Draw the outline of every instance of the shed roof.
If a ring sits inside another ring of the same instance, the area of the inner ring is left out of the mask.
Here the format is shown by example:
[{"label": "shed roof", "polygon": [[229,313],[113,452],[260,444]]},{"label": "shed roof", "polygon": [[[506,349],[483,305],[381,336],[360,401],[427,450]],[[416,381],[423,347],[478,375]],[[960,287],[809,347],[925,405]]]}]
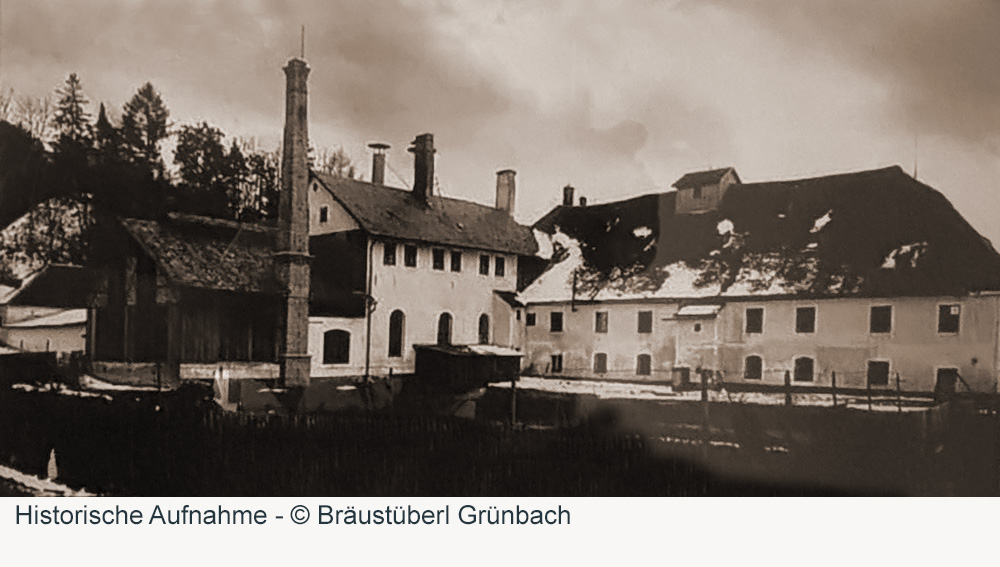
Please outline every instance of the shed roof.
[{"label": "shed roof", "polygon": [[281,287],[275,275],[272,257],[273,233],[252,225],[244,230],[237,225],[222,225],[216,222],[202,222],[201,218],[176,216],[166,220],[124,219],[122,223],[128,233],[154,261],[163,274],[175,285],[213,290],[258,293],[280,293]]},{"label": "shed roof", "polygon": [[376,185],[370,183],[313,172],[313,174],[366,232],[375,236],[522,255],[535,254],[536,243],[530,229],[516,222],[509,213],[495,208],[463,200],[433,195],[429,197],[429,205],[421,202],[411,191]]}]

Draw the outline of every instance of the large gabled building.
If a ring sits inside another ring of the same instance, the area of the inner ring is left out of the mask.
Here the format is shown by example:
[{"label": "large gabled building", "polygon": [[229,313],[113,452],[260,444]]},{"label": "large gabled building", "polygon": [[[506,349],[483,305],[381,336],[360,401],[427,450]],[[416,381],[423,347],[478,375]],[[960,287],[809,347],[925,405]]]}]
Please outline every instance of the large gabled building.
[{"label": "large gabled building", "polygon": [[[321,354],[312,358],[312,376],[411,374],[415,370],[416,345],[492,345],[511,349],[522,342],[519,310],[511,300],[517,287],[520,261],[534,254],[537,246],[530,229],[517,223],[511,215],[515,196],[514,172],[508,169],[498,173],[494,207],[433,194],[433,137],[426,133],[414,141],[416,183],[412,191],[314,173],[309,190],[311,250],[314,257],[310,319],[310,344],[323,345]],[[380,159],[376,159],[373,179],[382,179]]]},{"label": "large gabled building", "polygon": [[781,385],[787,373],[795,384],[830,386],[836,373],[839,387],[894,387],[897,374],[903,390],[926,391],[957,385],[958,390],[995,391],[997,381],[1000,320],[1000,255],[953,208],[944,196],[894,167],[783,182],[742,183],[732,168],[685,175],[675,185],[678,190],[599,205],[557,207],[534,226],[550,235],[555,251],[549,267],[518,295],[527,306],[526,346],[528,370],[540,374],[613,379],[676,382],[692,379],[701,371],[722,380]]}]

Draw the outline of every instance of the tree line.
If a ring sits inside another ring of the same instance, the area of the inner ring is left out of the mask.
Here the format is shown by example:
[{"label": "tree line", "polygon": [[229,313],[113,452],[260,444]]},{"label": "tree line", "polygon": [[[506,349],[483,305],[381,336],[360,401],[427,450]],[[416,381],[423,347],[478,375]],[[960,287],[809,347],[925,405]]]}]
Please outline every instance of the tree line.
[{"label": "tree line", "polygon": [[[276,217],[280,182],[280,148],[266,149],[254,138],[227,137],[220,129],[205,122],[175,125],[160,92],[149,81],[140,87],[117,113],[100,103],[95,117],[79,76],[72,72],[52,97],[17,96],[11,89],[0,93],[0,228],[25,215],[26,226],[0,239],[0,283],[16,283],[16,265],[38,267],[51,262],[82,262],[90,227],[122,217],[157,218],[171,211],[249,222],[267,222]],[[354,167],[342,148],[320,150],[310,148],[311,167],[339,176],[354,177]],[[172,140],[172,167],[168,167],[163,152]]]},{"label": "tree line", "polygon": [[[0,179],[0,211],[0,221],[4,226],[35,203],[51,197],[80,198],[113,215],[152,217],[170,210],[243,221],[263,221],[276,216],[279,184],[280,148],[263,149],[255,138],[227,137],[220,129],[205,122],[177,125],[170,122],[170,113],[160,92],[149,82],[142,85],[114,116],[102,102],[94,118],[79,75],[72,72],[55,92],[55,98],[20,96],[8,91],[0,95],[0,162],[6,166],[28,156],[31,163],[10,180]],[[311,167],[340,176],[354,177],[354,168],[343,148],[318,150],[310,148]],[[169,138],[174,138],[173,169],[168,169],[162,151]],[[4,203],[10,191],[22,191],[20,202]]]}]

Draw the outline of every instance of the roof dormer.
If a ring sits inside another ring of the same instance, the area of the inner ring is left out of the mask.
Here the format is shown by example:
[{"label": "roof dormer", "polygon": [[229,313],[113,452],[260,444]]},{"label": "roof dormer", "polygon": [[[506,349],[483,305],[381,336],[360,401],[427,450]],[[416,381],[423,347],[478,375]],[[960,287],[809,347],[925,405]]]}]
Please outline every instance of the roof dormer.
[{"label": "roof dormer", "polygon": [[675,214],[696,214],[716,210],[721,202],[726,191],[730,186],[741,182],[737,173],[733,167],[688,173],[676,181],[673,185],[677,190],[677,195],[675,203]]}]

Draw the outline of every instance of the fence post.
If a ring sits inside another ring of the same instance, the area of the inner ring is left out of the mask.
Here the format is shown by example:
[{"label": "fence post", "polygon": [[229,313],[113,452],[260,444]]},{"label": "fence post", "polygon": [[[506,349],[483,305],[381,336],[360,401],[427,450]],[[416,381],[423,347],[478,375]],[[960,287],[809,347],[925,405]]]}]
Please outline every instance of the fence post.
[{"label": "fence post", "polygon": [[899,371],[896,374],[896,382],[897,404],[898,413],[902,413],[901,395],[901,391],[900,378]]},{"label": "fence post", "polygon": [[704,370],[699,370],[700,377],[701,395],[701,402],[708,402],[708,391],[706,373]]},{"label": "fence post", "polygon": [[786,370],[784,377],[785,406],[788,406],[792,405],[791,384],[791,376],[790,371]]},{"label": "fence post", "polygon": [[514,376],[511,381],[511,388],[510,411],[510,421],[512,427],[516,424],[516,406],[517,386],[516,388],[517,380],[517,376]]},{"label": "fence post", "polygon": [[872,411],[872,403],[871,388],[871,384],[870,379],[866,379],[866,389],[867,399],[868,411]]},{"label": "fence post", "polygon": [[832,399],[833,407],[837,407],[837,390],[836,371],[831,371],[832,379]]}]

